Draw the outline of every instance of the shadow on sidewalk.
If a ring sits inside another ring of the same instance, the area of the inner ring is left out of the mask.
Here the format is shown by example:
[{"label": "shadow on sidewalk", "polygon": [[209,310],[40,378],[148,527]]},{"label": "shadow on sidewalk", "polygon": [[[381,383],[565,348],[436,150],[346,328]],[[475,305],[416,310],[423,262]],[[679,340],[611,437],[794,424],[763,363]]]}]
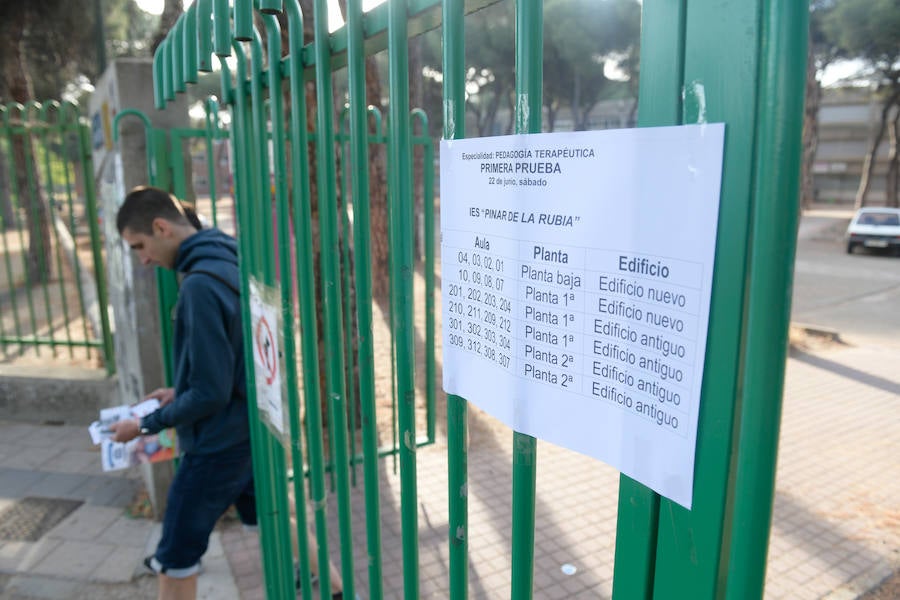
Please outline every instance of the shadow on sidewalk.
[{"label": "shadow on sidewalk", "polygon": [[801,350],[792,350],[790,357],[806,364],[875,388],[896,395],[900,395],[900,382],[894,381],[853,368],[815,354],[808,353]]}]

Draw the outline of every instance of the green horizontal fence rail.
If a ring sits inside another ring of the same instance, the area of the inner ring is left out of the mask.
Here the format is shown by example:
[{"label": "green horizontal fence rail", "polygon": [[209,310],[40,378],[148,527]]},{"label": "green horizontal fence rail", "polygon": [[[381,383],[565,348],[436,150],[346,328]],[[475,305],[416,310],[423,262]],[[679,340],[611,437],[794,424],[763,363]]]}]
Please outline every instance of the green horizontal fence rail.
[{"label": "green horizontal fence rail", "polygon": [[42,359],[100,359],[109,375],[115,373],[115,359],[107,307],[106,278],[92,163],[90,129],[73,103],[41,102],[0,105],[0,180],[4,184],[0,190],[0,345],[4,357],[18,356],[30,348]]},{"label": "green horizontal fence rail", "polygon": [[[427,119],[409,107],[407,39],[443,26],[443,138],[465,138],[465,18],[496,0],[391,0],[364,14],[359,0],[347,0],[345,26],[328,33],[325,0],[314,0],[313,15],[304,15],[297,0],[198,0],[181,19],[154,56],[154,98],[160,110],[218,57],[223,68],[220,100],[208,100],[205,129],[172,133],[175,139],[201,137],[209,154],[215,140],[228,137],[235,167],[234,194],[242,267],[245,328],[249,326],[249,280],[277,288],[283,322],[285,394],[289,430],[283,437],[264,424],[249,389],[265,590],[268,598],[313,597],[313,556],[320,566],[318,596],[325,600],[340,588],[345,598],[420,597],[417,448],[434,442],[434,402],[437,373],[434,324],[433,149]],[[760,598],[762,594],[771,513],[789,309],[784,292],[790,288],[797,221],[796,198],[807,13],[800,4],[763,0],[643,0],[639,126],[725,122],[726,134],[721,207],[697,450],[693,510],[686,510],[623,475],[620,482],[613,598]],[[369,153],[373,144],[384,144],[388,158],[392,399],[396,417],[389,447],[377,447],[372,326]],[[458,600],[469,597],[467,401],[452,395],[447,400],[448,596]],[[511,597],[534,598],[534,541],[538,444],[534,437],[513,433],[513,462]],[[543,64],[543,1],[516,0],[516,133],[541,132]],[[426,361],[415,363],[412,148],[419,143],[425,156]],[[377,459],[389,454],[399,463],[402,589],[385,589]],[[365,57],[386,49],[390,86],[387,118],[367,108],[365,96]],[[352,531],[351,495],[360,462],[366,511],[364,532]],[[415,377],[425,369],[427,435],[416,433]],[[340,115],[333,111],[332,75],[346,67],[349,103]],[[357,586],[353,550],[365,534],[368,590]],[[326,475],[331,472],[338,531],[329,531]],[[315,82],[315,117],[307,124],[306,81]],[[287,56],[281,56],[281,31],[275,15],[283,11],[288,26]],[[316,19],[313,42],[303,45],[303,17]],[[228,133],[219,127],[219,107],[231,112]],[[339,557],[339,578],[328,577],[332,556]],[[237,58],[233,73],[224,61],[229,55]],[[253,358],[247,359],[248,375],[253,382]],[[176,183],[187,177],[175,167]]]}]

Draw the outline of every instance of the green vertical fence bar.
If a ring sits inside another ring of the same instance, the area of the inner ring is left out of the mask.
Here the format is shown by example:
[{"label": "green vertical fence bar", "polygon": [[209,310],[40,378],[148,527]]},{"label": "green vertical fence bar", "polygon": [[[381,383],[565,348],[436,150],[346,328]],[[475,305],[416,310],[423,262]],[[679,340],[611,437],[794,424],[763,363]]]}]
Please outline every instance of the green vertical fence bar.
[{"label": "green vertical fence bar", "polygon": [[748,274],[750,290],[747,311],[743,382],[743,395],[733,491],[733,524],[728,565],[727,597],[732,600],[762,598],[765,579],[767,550],[774,496],[777,451],[790,318],[790,297],[799,213],[798,201],[808,10],[804,3],[767,0],[762,5],[760,100],[756,108],[757,131],[752,229],[754,238]]},{"label": "green vertical fence bar", "polygon": [[[21,112],[23,123],[21,134],[26,155],[24,167],[26,174],[28,189],[26,193],[26,209],[31,213],[31,222],[34,228],[28,231],[30,246],[35,243],[34,237],[41,238],[42,232],[38,229],[40,225],[39,186],[38,177],[35,171],[36,166],[31,158],[35,157],[34,147],[28,127],[31,113],[38,109],[38,103],[34,101],[28,101]],[[38,281],[44,302],[44,311],[48,326],[48,340],[52,354],[56,357],[56,340],[53,332],[52,315],[50,311],[49,282],[51,277],[50,265],[45,264],[44,251],[39,251],[38,256],[37,273],[28,275],[39,275]],[[37,335],[38,330],[34,329],[36,348],[40,346],[40,340]],[[40,240],[40,245],[49,244],[49,240]],[[50,216],[48,210],[48,226]]]},{"label": "green vertical fence bar", "polygon": [[[116,371],[115,354],[107,307],[108,303],[108,290],[101,246],[101,240],[96,203],[88,201],[86,205],[91,244],[91,251],[94,267],[94,275],[97,288],[97,299],[103,339],[104,356],[107,374],[112,376]],[[87,124],[82,123],[78,128],[78,134],[81,159],[81,165],[85,198],[96,198],[93,168],[91,158],[90,130]]]},{"label": "green vertical fence bar", "polygon": [[[78,137],[79,119],[78,107],[73,102],[64,102],[60,108],[60,118],[65,125],[61,132],[61,143],[65,148],[72,142],[77,142]],[[66,194],[66,204],[69,214],[69,232],[76,232],[76,224],[74,212],[73,171],[76,167],[71,161],[65,160],[63,169]],[[85,303],[85,294],[82,284],[82,266],[80,261],[74,261],[74,274],[78,290],[79,306],[82,315],[88,316],[88,309]],[[88,319],[84,317],[82,334],[85,340],[89,339]],[[90,159],[79,152],[77,160],[78,163]],[[106,337],[107,331],[101,331],[102,338]],[[107,358],[105,346],[103,348],[105,362]],[[102,263],[98,270],[104,270]],[[98,305],[98,310],[101,310],[102,305]],[[95,265],[95,272],[99,267]],[[80,144],[76,146],[80,149]]]},{"label": "green vertical fence bar", "polygon": [[283,327],[284,351],[290,421],[290,435],[295,501],[296,526],[298,549],[298,565],[299,585],[305,598],[312,598],[307,520],[305,501],[300,416],[299,410],[300,400],[298,387],[292,383],[299,380],[297,367],[296,344],[294,335],[293,282],[291,255],[291,225],[287,184],[287,162],[284,132],[281,61],[281,30],[278,20],[273,14],[279,11],[281,3],[269,0],[262,18],[267,32],[267,43],[269,54],[267,74],[268,78],[270,118],[272,125],[273,162],[278,226],[281,308],[284,318]]},{"label": "green vertical fence bar", "polygon": [[[277,17],[263,12],[262,19],[267,35],[268,62],[267,77],[269,116],[271,126],[273,175],[277,224],[279,280],[281,305],[284,364],[287,381],[287,402],[289,407],[298,406],[300,401],[297,386],[292,384],[298,380],[293,307],[293,277],[290,247],[291,233],[287,185],[287,161],[284,130],[281,59],[281,29]],[[278,524],[279,537],[276,541],[281,568],[279,574],[282,590],[296,595],[294,567],[291,545],[287,485],[287,470],[284,464],[283,448],[279,445],[277,449],[283,466],[281,472],[276,471],[275,475],[279,482],[277,506],[282,518]],[[273,234],[272,209],[265,211],[267,226],[264,232],[269,240],[268,248],[272,249],[275,238]],[[298,529],[302,525],[305,531],[306,515],[297,513]],[[280,9],[273,0],[268,0],[269,10],[275,12]],[[265,185],[268,190],[269,180],[265,177]],[[293,472],[302,474],[302,468]],[[292,421],[288,427],[293,428]]]},{"label": "green vertical fence bar", "polygon": [[[17,198],[16,207],[21,211],[29,211],[28,191],[20,188],[16,174],[19,169],[24,169],[25,165],[17,165],[14,150],[10,162],[10,183],[13,190],[13,196]],[[25,275],[26,295],[28,302],[29,312],[32,328],[32,339],[36,341],[37,319],[32,291],[32,274],[29,272],[26,253],[22,251],[22,262]],[[25,245],[21,220],[17,229],[20,248],[24,249]],[[23,124],[26,117],[24,107],[20,104],[13,105],[18,112]],[[13,148],[14,140],[14,133],[10,129],[10,147]],[[40,345],[35,344],[36,355],[40,356]]]},{"label": "green vertical fence bar", "polygon": [[[267,582],[267,588],[273,598],[287,598],[295,593],[295,582],[293,570],[293,559],[289,534],[290,524],[287,503],[287,468],[282,440],[277,438],[258,423],[265,452],[264,459],[272,472],[269,503],[273,512],[267,539],[263,535],[262,541],[268,543],[272,580]],[[257,168],[258,173],[256,197],[262,200],[252,211],[258,240],[263,249],[263,279],[265,284],[271,286],[276,284],[272,202],[267,137],[266,100],[263,93],[263,57],[261,37],[253,26],[251,46],[252,57],[251,86],[251,102],[256,139],[254,144],[259,153]],[[272,53],[278,58],[280,49],[280,38],[277,38]],[[250,4],[249,0],[242,0],[235,5]],[[280,83],[280,74],[274,74]],[[280,108],[280,93],[279,98],[277,103]]]},{"label": "green vertical fence bar", "polygon": [[[79,124],[78,107],[70,102],[64,102],[59,108],[59,118],[62,125],[60,132],[60,142],[62,147],[68,147],[70,141],[77,141],[77,133]],[[69,215],[68,227],[70,232],[75,233],[77,228],[74,212],[74,197],[72,185],[73,175],[72,171],[74,167],[71,161],[64,159],[63,164],[64,185],[66,192],[66,205]],[[83,325],[82,334],[85,340],[90,340],[90,334],[88,328],[88,309],[85,304],[85,292],[82,285],[82,262],[76,259],[73,263],[74,276],[78,292],[79,310],[84,317],[82,321]],[[78,157],[78,162],[85,159],[79,152]],[[106,360],[104,347],[104,361]],[[98,305],[98,310],[103,305]],[[88,351],[88,357],[92,356]]]},{"label": "green vertical fence bar", "polygon": [[[307,432],[307,455],[309,463],[309,493],[318,541],[318,562],[321,571],[327,572],[329,563],[324,458],[319,372],[318,333],[313,253],[312,228],[309,181],[310,180],[306,126],[306,105],[302,63],[301,59],[303,43],[303,17],[298,0],[286,0],[285,5],[289,29],[289,82],[291,105],[290,113],[291,165],[293,176],[292,196],[298,270],[298,298],[302,339],[302,363]],[[311,588],[305,563],[301,560],[301,590],[304,598],[311,598]],[[331,578],[323,575],[319,580],[320,598],[325,600],[331,599]],[[306,507],[296,499],[298,513]],[[298,540],[305,539],[306,532],[299,533]],[[295,473],[295,482],[300,473]]]},{"label": "green vertical fence bar", "polygon": [[212,215],[212,222],[214,227],[218,227],[218,188],[216,176],[217,172],[217,167],[215,155],[215,142],[218,138],[218,132],[219,106],[217,101],[213,98],[208,98],[205,102],[205,132],[204,141],[206,146],[207,158],[207,170],[208,190],[210,198]]},{"label": "green vertical fence bar", "polygon": [[[447,395],[448,524],[449,560],[449,592],[451,600],[465,600],[468,596],[468,496],[467,401],[460,396]],[[465,75],[464,0],[444,0],[442,9],[443,27],[442,33],[443,47],[442,63],[443,69],[443,137],[449,140],[465,138]]]},{"label": "green vertical fence bar", "polygon": [[212,57],[212,0],[196,0],[196,11],[197,67],[200,72],[213,72]]},{"label": "green vertical fence bar", "polygon": [[[266,595],[273,598],[286,598],[289,590],[293,588],[293,578],[284,573],[283,558],[284,543],[279,530],[288,528],[283,522],[287,515],[280,514],[277,505],[277,496],[285,490],[283,453],[261,420],[257,404],[252,346],[252,335],[249,305],[249,277],[253,275],[267,284],[272,284],[271,267],[266,267],[263,253],[252,245],[254,240],[260,240],[261,218],[272,219],[267,194],[262,194],[260,154],[258,149],[265,132],[258,129],[263,107],[260,75],[262,59],[258,41],[251,44],[252,64],[248,78],[246,54],[241,44],[234,40],[233,45],[237,59],[237,79],[234,96],[235,108],[233,121],[240,120],[240,133],[237,137],[236,151],[250,160],[242,161],[241,192],[235,199],[238,211],[239,240],[241,245],[242,291],[244,298],[245,355],[248,381],[248,406],[250,413],[254,471],[260,474],[269,473],[255,478],[258,511],[260,515],[260,542]],[[263,201],[263,212],[252,205],[260,197]],[[248,104],[245,83],[249,80],[251,97]]]},{"label": "green vertical fence bar", "polygon": [[370,232],[368,133],[367,106],[365,84],[365,54],[363,42],[363,16],[361,0],[348,0],[347,10],[350,149],[350,169],[354,217],[353,225],[355,278],[357,297],[356,307],[357,315],[359,382],[365,489],[369,590],[370,600],[380,600],[383,596],[379,486],[378,473],[378,445],[375,396]]},{"label": "green vertical fence bar", "polygon": [[[8,170],[6,176],[10,182],[10,189],[11,195],[10,202],[15,208],[14,199],[16,198],[14,177],[13,152],[11,137],[11,127],[9,119],[9,111],[5,105],[0,105],[0,116],[3,124],[4,140],[7,150],[6,154],[11,158],[7,160]],[[11,293],[10,298],[13,314],[13,325],[15,330],[19,351],[21,352],[21,341],[23,337],[18,307],[18,293]],[[13,270],[7,237],[5,233],[2,237],[5,267],[6,267],[8,289],[12,291],[17,288],[13,278]],[[14,226],[19,228],[18,219],[14,209],[13,214],[13,223],[3,223],[3,215],[0,213],[0,223],[3,227],[4,232]],[[4,351],[5,347],[5,332],[4,334]]]},{"label": "green vertical fence bar", "polygon": [[[679,125],[681,117],[681,95],[683,75],[685,0],[645,0],[643,5],[641,31],[641,48],[655,48],[655,51],[646,51],[641,55],[638,103],[639,127]],[[659,515],[659,495],[626,475],[620,475],[615,560],[614,565],[613,598],[627,600],[650,599],[653,594],[653,588]]]},{"label": "green vertical fence bar", "polygon": [[[7,235],[4,233],[0,238],[2,238],[4,263],[7,276],[7,287],[10,291],[14,291],[16,287],[13,277],[13,270]],[[4,152],[8,156],[12,155],[12,147],[5,148],[9,131],[8,108],[0,103],[0,120],[4,133],[4,139],[0,145],[0,152]],[[17,293],[10,293],[10,300],[13,316],[13,327],[21,351],[21,340],[23,336],[19,319]],[[7,223],[3,214],[0,211],[0,228],[5,232],[15,225],[15,212],[13,212],[14,223]],[[7,341],[5,327],[0,333],[2,337],[2,347],[5,353]],[[9,177],[10,171],[4,176]],[[14,202],[11,196],[10,203]],[[1,318],[0,327],[3,327]],[[7,160],[7,165],[11,161]]]},{"label": "green vertical fence bar", "polygon": [[184,22],[184,15],[178,19],[169,36],[172,53],[171,59],[172,63],[173,88],[176,93],[183,93],[186,91],[184,66],[185,61],[184,34],[183,36]]},{"label": "green vertical fence bar", "polygon": [[[432,140],[429,134],[428,117],[423,109],[416,108],[411,111],[411,140],[413,147],[422,146],[423,162],[422,185],[424,230],[423,235],[424,267],[425,288],[424,293],[425,354],[424,363],[425,377],[426,435],[424,439],[420,436],[417,441],[417,446],[434,443],[435,437],[435,394],[436,374],[435,351],[435,328],[434,313],[435,309],[434,216],[434,152]],[[422,132],[416,136],[414,124],[418,120]]]},{"label": "green vertical fence bar", "polygon": [[[523,600],[533,598],[535,509],[537,458],[537,439],[515,431],[513,449],[513,518],[512,543],[512,600]],[[539,133],[541,129],[542,93],[543,0],[516,0],[516,133]]]},{"label": "green vertical fence bar", "polygon": [[688,510],[661,498],[654,589],[654,598],[712,598],[724,595],[724,563],[727,559],[727,540],[732,524],[726,501],[732,459],[735,406],[740,400],[741,347],[743,343],[748,252],[754,142],[757,128],[755,110],[759,97],[760,0],[724,4],[711,0],[690,0],[686,14],[683,89],[683,123],[726,122],[722,186],[709,321],[710,334],[707,344],[697,436],[692,509]]},{"label": "green vertical fence bar", "polygon": [[196,16],[197,4],[193,3],[187,9],[182,18],[183,24],[182,34],[183,38],[183,60],[182,64],[184,81],[187,83],[196,83],[198,80],[198,59],[197,36],[197,23]]},{"label": "green vertical fence bar", "polygon": [[341,551],[341,565],[344,597],[354,598],[351,515],[348,465],[346,403],[346,391],[344,383],[344,362],[341,347],[343,339],[341,316],[341,286],[339,256],[338,221],[336,206],[333,106],[331,63],[327,25],[327,5],[325,0],[316,0],[314,4],[317,116],[317,177],[320,232],[320,256],[323,320],[325,331],[325,348],[330,358],[326,367],[326,395],[330,408],[331,454],[337,480],[337,494]]},{"label": "green vertical fence bar", "polygon": [[50,232],[50,239],[55,245],[55,256],[60,300],[62,305],[66,343],[69,351],[69,357],[73,356],[73,342],[69,325],[71,320],[69,311],[61,251],[62,253],[59,231],[57,227],[56,204],[54,193],[53,165],[51,159],[49,147],[51,143],[48,138],[55,129],[58,133],[59,126],[50,127],[48,111],[55,107],[58,115],[58,102],[52,101],[42,105],[39,112],[40,129],[38,129],[38,138],[42,151],[44,163],[44,172],[39,179],[44,182],[45,194],[47,203]]},{"label": "green vertical fence bar", "polygon": [[388,38],[390,98],[390,126],[388,151],[389,187],[389,220],[392,241],[391,252],[391,296],[396,359],[398,415],[400,439],[399,444],[401,491],[401,523],[403,550],[404,598],[411,600],[419,597],[418,557],[418,513],[416,463],[415,384],[413,264],[412,181],[410,164],[412,152],[409,118],[408,45],[407,0],[391,0],[388,6]]}]

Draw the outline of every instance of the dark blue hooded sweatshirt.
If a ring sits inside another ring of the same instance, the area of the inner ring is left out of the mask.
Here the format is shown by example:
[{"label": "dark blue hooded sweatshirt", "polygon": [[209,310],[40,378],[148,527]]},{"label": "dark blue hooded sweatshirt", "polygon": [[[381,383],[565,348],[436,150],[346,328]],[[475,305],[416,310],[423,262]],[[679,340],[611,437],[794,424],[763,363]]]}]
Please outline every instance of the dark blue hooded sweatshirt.
[{"label": "dark blue hooded sweatshirt", "polygon": [[[181,451],[209,455],[241,444],[249,446],[249,430],[240,299],[235,290],[240,288],[236,240],[214,228],[199,231],[181,243],[174,268],[183,276],[174,318],[175,399],[172,403],[143,418],[141,425],[153,433],[168,427],[176,427]],[[235,289],[213,276],[196,271],[211,272],[231,284]]]}]

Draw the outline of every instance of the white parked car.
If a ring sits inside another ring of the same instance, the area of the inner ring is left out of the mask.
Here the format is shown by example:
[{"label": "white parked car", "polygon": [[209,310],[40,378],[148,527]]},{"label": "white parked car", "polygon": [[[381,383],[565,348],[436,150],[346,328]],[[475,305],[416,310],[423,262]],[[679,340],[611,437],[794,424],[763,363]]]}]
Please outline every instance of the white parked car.
[{"label": "white parked car", "polygon": [[852,253],[857,246],[876,249],[889,249],[900,253],[900,208],[874,207],[860,208],[850,222],[846,234],[847,252]]}]

